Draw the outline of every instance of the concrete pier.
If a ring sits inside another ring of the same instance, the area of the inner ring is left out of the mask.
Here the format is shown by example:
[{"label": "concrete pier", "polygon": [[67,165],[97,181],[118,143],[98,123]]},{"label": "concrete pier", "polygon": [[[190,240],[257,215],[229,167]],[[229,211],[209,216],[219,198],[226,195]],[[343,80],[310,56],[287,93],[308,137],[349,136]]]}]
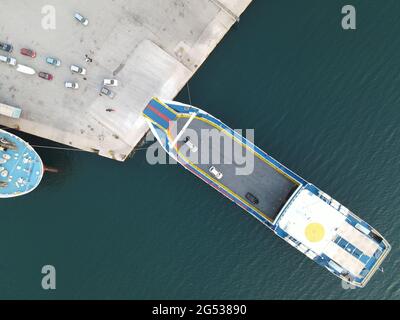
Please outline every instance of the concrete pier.
[{"label": "concrete pier", "polygon": [[[0,124],[81,149],[95,152],[100,155],[122,161],[127,157],[147,132],[148,126],[140,114],[153,95],[171,100],[180,91],[247,7],[252,0],[94,0],[34,0],[1,0],[0,5],[0,41],[12,44],[15,50],[10,56],[15,57],[19,63],[34,68],[36,72],[43,71],[54,75],[53,81],[47,81],[35,76],[18,73],[14,67],[0,63],[0,102],[22,108],[21,119],[13,119],[0,115]],[[98,95],[104,78],[114,78],[120,81],[120,86],[111,89],[116,95],[114,99]],[[45,30],[41,22],[49,14],[48,5],[55,8],[55,29]],[[72,75],[69,68],[72,63],[87,68],[87,76]],[[74,12],[78,12],[89,19],[89,26],[83,26],[73,18]],[[44,62],[47,56],[59,58],[62,62],[61,67],[56,68]],[[30,48],[37,52],[37,58],[24,57],[18,52],[22,48]],[[64,89],[64,81],[77,81],[80,86],[79,90]],[[92,62],[85,62],[85,54],[92,58]],[[3,50],[0,55],[7,55]]]}]

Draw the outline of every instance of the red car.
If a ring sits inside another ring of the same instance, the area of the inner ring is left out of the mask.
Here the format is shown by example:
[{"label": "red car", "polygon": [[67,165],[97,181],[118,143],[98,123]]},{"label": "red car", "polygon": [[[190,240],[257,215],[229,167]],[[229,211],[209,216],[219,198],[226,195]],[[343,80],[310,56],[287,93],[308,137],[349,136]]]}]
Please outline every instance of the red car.
[{"label": "red car", "polygon": [[36,52],[32,50],[24,48],[23,47],[20,51],[21,54],[27,56],[32,57],[30,58],[35,58],[36,56]]},{"label": "red car", "polygon": [[44,79],[47,80],[51,81],[53,79],[53,75],[50,74],[45,72],[39,72],[38,75],[39,77]]}]

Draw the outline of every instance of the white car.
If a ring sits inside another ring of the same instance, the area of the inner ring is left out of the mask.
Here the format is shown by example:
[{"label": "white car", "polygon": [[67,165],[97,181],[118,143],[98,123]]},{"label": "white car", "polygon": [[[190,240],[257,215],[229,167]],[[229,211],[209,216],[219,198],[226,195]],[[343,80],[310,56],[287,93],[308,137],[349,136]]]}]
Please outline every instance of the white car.
[{"label": "white car", "polygon": [[223,176],[222,172],[218,171],[214,166],[212,166],[209,168],[209,172],[215,176],[219,181]]},{"label": "white car", "polygon": [[86,69],[78,66],[76,65],[71,65],[70,70],[72,71],[70,72],[77,73],[82,75],[86,75]]},{"label": "white car", "polygon": [[8,64],[13,66],[17,66],[16,65],[17,62],[15,58],[3,56],[0,55],[0,61]]},{"label": "white car", "polygon": [[189,148],[192,152],[196,152],[198,151],[198,147],[191,142],[189,137],[187,136],[184,141],[185,143]]},{"label": "white car", "polygon": [[112,79],[104,79],[103,84],[105,86],[115,87],[118,86],[118,80]]},{"label": "white car", "polygon": [[87,26],[89,22],[87,18],[83,17],[80,13],[75,13],[74,16],[75,19],[80,22],[83,26]]},{"label": "white car", "polygon": [[74,89],[79,89],[79,84],[75,82],[71,82],[68,81],[64,83],[65,87],[65,88]]}]

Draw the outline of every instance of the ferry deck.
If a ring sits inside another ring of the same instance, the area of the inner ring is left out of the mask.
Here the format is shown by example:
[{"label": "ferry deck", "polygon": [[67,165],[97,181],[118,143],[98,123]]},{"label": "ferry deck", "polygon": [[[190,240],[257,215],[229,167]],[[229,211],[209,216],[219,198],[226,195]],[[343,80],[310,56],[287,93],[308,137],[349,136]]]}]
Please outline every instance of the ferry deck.
[{"label": "ferry deck", "polygon": [[[184,159],[189,162],[205,175],[214,180],[222,189],[222,187],[258,212],[272,221],[274,220],[284,205],[299,185],[296,181],[278,171],[267,163],[263,158],[256,156],[251,148],[247,148],[246,144],[236,139],[232,139],[229,133],[225,131],[221,132],[210,122],[203,118],[199,117],[193,119],[175,147],[179,157]],[[175,125],[176,129],[171,131],[181,132],[185,125],[190,120],[189,116],[182,115],[176,119]],[[198,148],[198,152],[192,152],[184,142],[185,137],[189,137]],[[223,173],[222,178],[218,180],[208,171],[211,166],[216,167],[218,171]],[[251,203],[245,196],[249,192],[259,199],[258,204]],[[248,170],[238,161],[246,159],[250,161]],[[171,135],[172,139],[177,136]],[[246,158],[242,155],[248,154]],[[244,174],[237,174],[241,172],[242,170]]]},{"label": "ferry deck", "polygon": [[[290,170],[242,136],[208,113],[198,108],[172,101],[164,101],[154,98],[149,103],[143,113],[154,135],[169,155],[194,174],[240,206],[272,230],[280,237],[314,261],[345,281],[362,288],[377,270],[391,248],[390,244],[373,228],[331,197]],[[245,161],[253,162],[253,169],[243,176],[236,171],[244,166],[241,160],[246,152],[252,156]],[[213,166],[223,174],[219,179],[208,170]],[[258,203],[251,202],[245,195],[249,192],[258,198]],[[233,147],[228,149],[224,136]],[[187,138],[195,147],[191,147],[187,142]]]}]

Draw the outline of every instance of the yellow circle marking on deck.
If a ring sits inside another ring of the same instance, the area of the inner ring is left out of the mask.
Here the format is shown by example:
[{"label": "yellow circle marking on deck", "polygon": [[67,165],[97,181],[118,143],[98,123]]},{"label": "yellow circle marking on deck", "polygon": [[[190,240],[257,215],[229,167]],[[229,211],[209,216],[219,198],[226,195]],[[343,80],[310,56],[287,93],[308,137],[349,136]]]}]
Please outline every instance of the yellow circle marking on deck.
[{"label": "yellow circle marking on deck", "polygon": [[318,242],[322,240],[325,234],[324,226],[319,223],[311,223],[307,225],[305,229],[305,235],[309,242]]}]

